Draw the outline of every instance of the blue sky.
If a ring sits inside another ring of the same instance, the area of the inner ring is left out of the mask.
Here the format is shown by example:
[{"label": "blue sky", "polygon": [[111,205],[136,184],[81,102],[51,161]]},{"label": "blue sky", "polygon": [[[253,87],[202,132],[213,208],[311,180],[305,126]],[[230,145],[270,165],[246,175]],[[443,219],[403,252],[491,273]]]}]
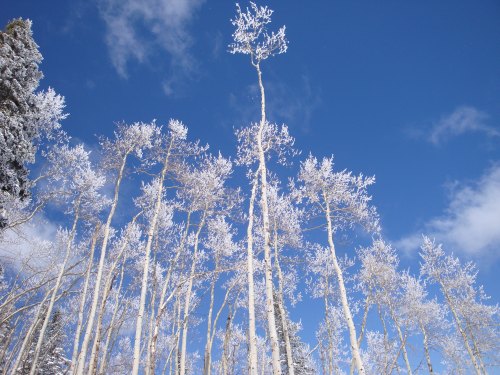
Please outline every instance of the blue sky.
[{"label": "blue sky", "polygon": [[[403,266],[418,267],[417,255],[421,232],[433,235],[456,253],[479,262],[479,279],[496,302],[500,295],[497,273],[500,268],[500,3],[496,1],[317,1],[291,1],[265,1],[274,10],[273,23],[277,27],[286,24],[290,51],[263,63],[270,120],[287,124],[304,156],[311,151],[319,157],[334,154],[338,169],[348,169],[377,177],[377,184],[371,191],[380,213],[385,236],[401,250]],[[44,57],[42,87],[50,86],[66,97],[68,117],[63,126],[70,135],[89,144],[95,143],[95,134],[111,134],[115,121],[149,121],[155,118],[162,124],[175,117],[188,125],[192,139],[198,138],[227,155],[235,155],[234,128],[258,119],[258,96],[255,73],[247,58],[226,53],[233,29],[229,21],[236,11],[232,1],[196,0],[177,1],[139,0],[11,1],[5,0],[0,15],[2,27],[15,16],[33,20],[34,36]]]}]

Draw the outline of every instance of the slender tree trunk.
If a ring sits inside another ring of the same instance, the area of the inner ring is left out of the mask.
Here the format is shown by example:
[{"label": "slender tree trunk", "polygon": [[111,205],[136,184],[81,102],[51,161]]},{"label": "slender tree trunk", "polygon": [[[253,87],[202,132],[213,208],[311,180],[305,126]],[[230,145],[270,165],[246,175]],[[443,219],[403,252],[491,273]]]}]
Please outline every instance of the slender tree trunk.
[{"label": "slender tree trunk", "polygon": [[33,335],[40,322],[42,315],[44,311],[44,307],[45,303],[51,294],[51,289],[45,295],[39,306],[37,312],[34,317],[33,321],[25,335],[24,339],[19,350],[18,355],[14,364],[13,371],[14,375],[19,367],[24,356],[25,351],[27,347],[30,343]]},{"label": "slender tree trunk", "polygon": [[348,304],[347,295],[343,278],[342,271],[337,260],[333,238],[333,232],[331,218],[330,205],[325,193],[323,193],[323,196],[326,209],[326,215],[328,234],[328,239],[333,265],[337,276],[339,287],[339,291],[344,314],[348,328],[352,355],[355,360],[357,369],[359,374],[365,374],[365,370],[362,361],[357,341],[357,336],[350,309]]},{"label": "slender tree trunk", "polygon": [[152,282],[153,283],[152,287],[150,307],[149,329],[148,336],[147,349],[145,369],[145,375],[151,374],[150,370],[151,368],[151,352],[153,333],[154,326],[155,312],[157,292],[157,286],[158,280],[156,272],[157,268],[156,266],[157,262],[158,240],[158,236],[156,236],[153,261],[153,265],[156,265],[153,269]]},{"label": "slender tree trunk", "polygon": [[423,337],[423,342],[425,355],[427,364],[429,371],[430,374],[433,374],[433,369],[431,361],[429,347],[428,343],[428,339],[427,332],[424,326],[419,322],[420,327],[422,331]]},{"label": "slender tree trunk", "polygon": [[115,298],[114,305],[113,313],[110,321],[107,333],[106,338],[105,344],[103,348],[103,359],[100,364],[98,372],[99,375],[104,375],[106,369],[109,356],[108,350],[110,344],[115,322],[119,307],[119,303],[120,295],[123,283],[125,266],[126,260],[125,256],[122,261],[121,269],[120,274],[120,279]]},{"label": "slender tree trunk", "polygon": [[70,367],[70,372],[74,374],[76,367],[77,363],[79,345],[84,318],[84,313],[85,305],[93,261],[95,248],[99,234],[100,228],[100,222],[96,226],[94,233],[92,237],[89,258],[82,293],[80,298],[80,302],[78,314],[78,319],[73,345],[73,349],[71,362]]},{"label": "slender tree trunk", "polygon": [[461,324],[460,318],[458,316],[452,303],[447,290],[444,285],[444,283],[440,280],[438,280],[444,295],[454,319],[457,329],[462,337],[464,344],[473,364],[475,371],[477,375],[481,375],[481,370],[476,358],[469,344],[467,336]]},{"label": "slender tree trunk", "polygon": [[199,246],[199,237],[202,229],[205,223],[205,220],[207,213],[204,209],[202,218],[199,224],[198,229],[195,235],[194,244],[194,249],[192,262],[190,274],[185,298],[184,315],[182,338],[181,352],[180,363],[180,375],[185,375],[186,369],[187,341],[188,327],[190,310],[190,306],[192,291],[194,275],[196,267],[197,258]]},{"label": "slender tree trunk", "polygon": [[147,236],[147,241],[145,249],[145,255],[139,307],[136,323],[134,346],[133,362],[132,375],[137,375],[139,371],[140,358],[141,338],[147,291],[150,257],[150,253],[153,236],[156,230],[157,223],[162,201],[163,193],[163,185],[169,163],[170,154],[173,143],[173,138],[172,138],[169,145],[164,161],[160,177],[153,216],[150,223]]},{"label": "slender tree trunk", "polygon": [[[381,307],[379,303],[377,303],[377,310],[381,324],[383,329],[384,341],[384,349],[387,353],[388,347],[387,345],[389,341],[388,331],[387,328],[384,317],[382,313]],[[386,359],[384,369],[384,373],[392,373],[392,368],[396,365],[397,359],[399,356],[399,351],[398,354],[396,358],[389,371],[387,371],[387,366],[388,368],[389,364]]]},{"label": "slender tree trunk", "polygon": [[284,291],[283,283],[284,285],[283,275],[279,260],[278,241],[278,232],[277,228],[276,219],[274,221],[274,240],[275,262],[278,278],[278,296],[277,301],[281,316],[283,333],[285,344],[287,363],[288,375],[295,375],[294,364],[289,332],[288,324],[288,320],[285,309],[284,304]]},{"label": "slender tree trunk", "polygon": [[258,62],[255,66],[257,70],[261,97],[261,120],[257,137],[257,143],[259,154],[259,163],[261,186],[261,199],[264,239],[264,262],[265,280],[266,302],[266,310],[268,325],[270,343],[271,343],[273,375],[281,375],[279,344],[277,333],[274,308],[272,267],[271,261],[270,240],[270,231],[269,214],[267,198],[267,172],[264,149],[262,144],[264,128],[266,124],[265,97],[265,93],[262,78],[262,74]]},{"label": "slender tree trunk", "polygon": [[218,321],[223,310],[227,303],[230,294],[233,288],[237,285],[239,281],[235,279],[235,282],[228,287],[225,294],[223,301],[214,319],[210,332],[207,333],[207,341],[206,352],[205,359],[206,357],[205,366],[208,370],[210,375],[211,369],[211,358],[212,348],[215,337],[217,325]]},{"label": "slender tree trunk", "polygon": [[74,205],[75,214],[71,231],[67,240],[65,256],[59,272],[54,286],[52,290],[52,294],[50,299],[42,326],[40,330],[38,340],[35,349],[30,371],[30,375],[35,375],[41,348],[44,340],[46,330],[49,323],[54,305],[63,277],[65,273],[67,264],[70,258],[72,245],[76,230],[77,224],[79,219],[80,201],[80,196],[78,196]]},{"label": "slender tree trunk", "polygon": [[180,337],[180,333],[182,328],[181,311],[182,313],[181,301],[182,303],[181,297],[179,292],[177,299],[177,311],[176,318],[177,332],[175,346],[174,370],[174,374],[177,375],[179,374],[180,365],[179,356]]},{"label": "slender tree trunk", "polygon": [[401,349],[403,353],[403,357],[407,368],[407,374],[412,375],[412,372],[409,360],[406,349],[406,339],[403,334],[399,323],[397,319],[393,310],[392,305],[388,306],[390,307],[391,316],[393,320],[401,343]]},{"label": "slender tree trunk", "polygon": [[[213,272],[213,278],[211,282],[210,289],[210,298],[208,315],[207,320],[207,326],[206,343],[204,353],[204,366],[203,375],[211,375],[211,355],[212,343],[211,339],[212,333],[212,319],[214,303],[214,293],[217,276],[218,278],[219,258],[218,252],[215,256],[215,266]],[[214,324],[214,330],[215,328],[215,322]]]},{"label": "slender tree trunk", "polygon": [[97,316],[96,329],[95,327],[94,339],[92,347],[91,352],[87,374],[92,375],[94,374],[97,368],[99,356],[100,346],[101,341],[102,337],[102,324],[107,303],[112,287],[115,277],[115,264],[113,264],[107,276],[102,297],[101,302]]},{"label": "slender tree trunk", "polygon": [[[102,323],[104,316],[106,306],[115,278],[115,271],[124,254],[125,251],[128,244],[128,236],[123,242],[117,255],[107,273],[107,274],[103,290],[103,294],[97,318],[96,326],[94,334],[94,342],[91,351],[91,355],[89,363],[88,374],[94,374],[97,368],[98,363],[100,346],[102,337]],[[132,218],[131,224],[135,223],[137,219],[142,213],[142,211]]]},{"label": "slender tree trunk", "polygon": [[332,375],[334,366],[333,361],[333,335],[330,322],[329,311],[329,302],[328,298],[329,288],[329,278],[327,274],[325,277],[325,281],[324,296],[323,294],[325,305],[325,323],[328,336],[328,351],[327,355],[328,355],[327,361],[328,369],[328,375]]},{"label": "slender tree trunk", "polygon": [[81,350],[78,359],[78,365],[76,375],[83,375],[87,353],[93,329],[95,316],[97,311],[97,307],[99,300],[102,276],[103,272],[110,232],[111,223],[117,206],[120,187],[127,159],[129,152],[126,152],[122,159],[117,178],[115,182],[114,195],[111,207],[104,229],[100,257],[94,290],[93,298],[91,308],[89,314],[88,321]]},{"label": "slender tree trunk", "polygon": [[479,366],[482,373],[483,374],[487,374],[486,369],[479,349],[477,345],[477,342],[475,338],[469,323],[466,319],[465,325],[466,323],[466,328],[467,332],[470,336],[472,343],[474,351],[473,351],[475,356],[476,356],[478,363]]},{"label": "slender tree trunk", "polygon": [[254,269],[253,262],[254,258],[253,247],[253,233],[254,211],[254,207],[257,189],[258,179],[258,171],[256,171],[252,185],[252,189],[249,203],[247,235],[247,267],[248,289],[248,316],[249,328],[248,332],[249,340],[249,356],[248,360],[249,370],[249,375],[257,375],[258,368],[257,365],[257,342],[256,331],[255,308],[254,276]]},{"label": "slender tree trunk", "polygon": [[[358,339],[358,349],[361,345],[361,343],[363,339],[369,310],[370,305],[369,298],[369,297],[366,298],[362,322]],[[350,375],[354,375],[354,368],[355,364],[354,362],[354,358],[352,358],[350,368]]]},{"label": "slender tree trunk", "polygon": [[212,346],[211,339],[212,326],[211,328],[214,300],[214,296],[215,282],[212,282],[210,288],[210,297],[209,310],[207,320],[207,326],[206,343],[204,353],[204,366],[203,375],[211,375],[211,350]]},{"label": "slender tree trunk", "polygon": [[223,375],[228,375],[228,370],[229,342],[231,334],[231,324],[232,326],[231,312],[229,311],[226,321],[225,331],[223,343],[222,363],[222,371]]},{"label": "slender tree trunk", "polygon": [[112,287],[113,283],[115,279],[115,275],[116,261],[112,266],[108,272],[100,305],[99,310],[97,314],[97,318],[93,344],[92,346],[88,369],[87,374],[94,374],[98,364],[100,345],[102,337],[102,324],[107,303]]},{"label": "slender tree trunk", "polygon": [[191,211],[189,211],[187,215],[186,225],[179,246],[179,248],[176,254],[169,267],[162,289],[159,302],[158,311],[156,315],[150,346],[149,355],[150,374],[155,374],[156,358],[156,351],[157,347],[156,345],[162,318],[165,311],[168,301],[165,300],[168,287],[170,284],[170,279],[174,268],[185,245],[190,225]]}]

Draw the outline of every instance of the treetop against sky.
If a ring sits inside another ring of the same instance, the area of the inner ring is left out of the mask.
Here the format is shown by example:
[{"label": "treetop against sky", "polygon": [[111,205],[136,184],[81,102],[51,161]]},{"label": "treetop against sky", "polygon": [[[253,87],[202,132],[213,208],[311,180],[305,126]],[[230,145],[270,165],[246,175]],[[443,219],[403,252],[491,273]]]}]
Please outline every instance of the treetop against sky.
[{"label": "treetop against sky", "polygon": [[[413,236],[425,230],[451,242],[454,249],[472,255],[494,255],[499,239],[495,229],[479,223],[482,217],[490,216],[498,195],[499,86],[498,5],[493,0],[480,4],[470,1],[411,4],[346,4],[322,1],[306,6],[297,0],[285,4],[270,2],[275,25],[286,24],[289,47],[287,54],[267,61],[264,67],[267,83],[268,117],[273,122],[286,123],[297,140],[297,148],[327,156],[334,153],[338,166],[376,175],[375,200],[383,215],[385,233],[411,253],[415,249]],[[165,1],[97,1],[53,2],[49,5],[32,1],[6,2],[1,16],[4,24],[10,19],[21,16],[32,19],[34,32],[44,58],[42,87],[54,87],[65,96],[69,116],[64,126],[71,136],[93,144],[96,134],[111,134],[115,121],[147,121],[155,118],[164,123],[170,118],[179,118],[188,125],[193,136],[228,154],[235,150],[233,130],[258,119],[258,91],[252,72],[243,56],[235,57],[227,53],[233,30],[230,20],[235,4],[195,0],[180,3]]]},{"label": "treetop against sky", "polygon": [[[479,2],[471,0],[403,3],[316,1],[309,4],[299,1],[257,3],[273,10],[267,42],[274,48],[274,57],[261,49],[247,57],[245,33],[234,34],[239,25],[235,9],[255,11],[251,4],[204,0],[171,1],[167,0],[5,1],[0,15],[1,29],[13,18],[31,19],[34,39],[42,56],[40,85],[61,107],[60,99],[49,88],[65,97],[67,118],[59,112],[62,127],[71,138],[70,145],[84,144],[90,154],[81,149],[78,154],[90,164],[100,153],[97,135],[112,138],[118,123],[141,123],[141,134],[157,134],[159,125],[171,132],[159,141],[166,150],[171,143],[185,154],[202,154],[206,142],[216,157],[204,159],[204,168],[231,186],[235,201],[245,199],[237,227],[240,241],[244,241],[246,226],[241,224],[250,200],[252,177],[256,182],[256,228],[267,225],[262,204],[264,177],[269,175],[269,202],[273,202],[272,190],[290,192],[306,206],[307,171],[317,174],[317,199],[308,203],[320,204],[308,226],[326,226],[322,221],[328,197],[320,194],[327,180],[336,194],[358,186],[368,208],[338,200],[350,210],[343,224],[333,222],[334,232],[344,225],[349,228],[349,236],[339,235],[333,251],[322,255],[340,261],[340,268],[331,270],[333,276],[350,263],[342,257],[363,253],[365,246],[373,250],[393,246],[399,257],[398,267],[419,274],[423,242],[430,249],[442,242],[445,253],[478,263],[478,280],[495,303],[500,297],[497,274],[500,270],[500,22],[500,3],[490,0]],[[264,133],[284,142],[303,153],[292,152],[285,166],[277,165],[275,156],[269,151],[269,174],[262,173],[263,163],[254,158],[261,150],[252,148],[250,171],[238,165],[236,128],[241,138],[255,139],[262,124]],[[152,197],[157,191],[156,215],[176,221],[178,215],[161,206],[162,191],[152,181],[141,187],[138,176],[136,185],[124,180],[120,195]],[[289,311],[292,322],[303,318],[301,336],[314,348],[318,318],[312,319],[300,306]],[[59,225],[71,230],[72,221],[50,206],[45,214],[48,228],[35,234],[52,241]],[[154,257],[155,223],[152,212],[142,233],[147,256]],[[137,211],[132,202],[125,207],[117,205],[113,224],[127,224]],[[172,174],[184,185],[208,178],[195,169],[180,173],[174,168]],[[258,65],[265,87],[266,126],[261,120],[261,89],[254,66]],[[145,290],[152,277],[152,268],[146,265],[139,276],[144,277],[142,305],[147,306],[150,297]],[[96,176],[103,194],[112,200],[115,182]],[[181,170],[182,160],[162,155],[156,158],[167,167],[166,180],[171,179],[169,160]],[[149,156],[157,146],[152,136],[136,147]],[[256,234],[254,250],[264,248],[267,240],[272,253],[272,240]],[[279,312],[279,300],[269,288],[266,301]],[[260,276],[255,287],[264,295],[263,265],[256,264]],[[329,287],[300,284],[300,292],[305,294]],[[196,221],[210,217],[212,210],[193,210]],[[405,281],[413,291],[425,288],[407,274]],[[283,322],[278,312],[256,319]],[[43,167],[41,162],[29,165],[33,179]],[[319,232],[310,236],[328,246],[326,233]],[[195,188],[179,193],[182,198],[200,194]],[[373,236],[380,234],[387,242],[370,245]],[[195,231],[184,239],[192,247],[197,237]],[[99,256],[108,257],[106,245],[99,243]],[[174,135],[189,128],[188,141]],[[52,328],[50,312],[43,320],[47,330]],[[141,336],[142,320],[131,324]],[[447,314],[434,305],[430,307],[434,315]],[[426,282],[438,288],[440,282],[430,276]],[[321,262],[321,251],[308,249],[318,258],[312,261]],[[371,333],[366,339],[373,342],[384,339]],[[352,313],[362,316],[362,305],[356,305]],[[48,156],[49,161],[64,154],[64,150]],[[373,353],[364,352],[360,352],[373,363]],[[99,310],[99,292],[92,306]],[[131,237],[139,236],[129,222]],[[239,197],[235,190],[240,185],[245,190]],[[140,163],[132,156],[123,162]],[[197,305],[195,282],[192,303]],[[286,43],[278,43],[286,32]],[[188,143],[200,138],[200,145]],[[400,368],[406,368],[401,355]],[[359,334],[359,316],[355,320]]]}]

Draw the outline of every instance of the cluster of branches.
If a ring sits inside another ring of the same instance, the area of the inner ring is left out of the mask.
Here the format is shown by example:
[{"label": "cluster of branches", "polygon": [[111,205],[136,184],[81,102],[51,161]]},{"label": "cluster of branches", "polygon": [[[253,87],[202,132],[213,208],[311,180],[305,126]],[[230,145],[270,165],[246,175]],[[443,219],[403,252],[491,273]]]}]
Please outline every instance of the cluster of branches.
[{"label": "cluster of branches", "polygon": [[[103,137],[91,155],[84,145],[74,145],[63,136],[50,143],[39,168],[39,175],[29,183],[33,196],[3,186],[0,273],[0,371],[4,374],[212,374],[331,374],[336,373],[385,374],[426,370],[432,373],[437,364],[450,373],[484,373],[497,364],[498,334],[498,307],[487,304],[487,296],[477,284],[474,264],[461,262],[427,237],[423,237],[419,275],[399,270],[396,251],[381,238],[378,216],[367,190],[375,178],[334,170],[333,158],[318,159],[311,155],[301,162],[297,176],[284,186],[269,167],[276,163],[287,165],[298,154],[287,128],[268,121],[261,63],[271,56],[286,52],[285,28],[268,33],[272,10],[251,3],[249,9],[237,8],[230,52],[247,54],[257,74],[261,97],[261,120],[236,131],[238,147],[234,160],[210,153],[199,141],[189,141],[187,127],[176,119],[163,126],[152,123],[118,124],[112,138]],[[305,291],[318,307],[317,345],[312,349],[300,339],[301,323],[290,319],[292,309],[301,299]],[[374,238],[372,246],[358,248],[351,258],[337,254],[340,240],[362,229]],[[45,105],[47,127],[56,132],[63,108],[62,98],[51,93],[53,107]],[[234,165],[246,169],[249,189],[236,187],[231,179]],[[50,239],[36,237],[49,218],[60,225]],[[11,129],[16,129],[16,117],[1,107]],[[12,27],[27,27],[23,35],[31,37],[30,24],[17,19]],[[28,65],[35,68],[41,57],[32,52]],[[14,164],[6,164],[6,174]],[[24,118],[25,123],[40,124]],[[30,86],[32,96],[37,85]]]}]

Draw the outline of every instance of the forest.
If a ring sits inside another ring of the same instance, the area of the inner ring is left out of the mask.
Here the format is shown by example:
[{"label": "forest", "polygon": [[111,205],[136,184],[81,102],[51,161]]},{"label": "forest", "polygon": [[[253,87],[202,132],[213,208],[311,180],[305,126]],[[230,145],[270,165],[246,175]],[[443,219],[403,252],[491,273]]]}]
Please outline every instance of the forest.
[{"label": "forest", "polygon": [[[499,370],[499,307],[477,281],[478,269],[474,262],[459,257],[429,234],[421,236],[418,266],[411,269],[400,267],[401,252],[383,236],[381,216],[371,199],[375,176],[355,173],[335,163],[334,157],[316,157],[313,150],[298,150],[287,125],[269,121],[266,96],[266,60],[285,54],[289,45],[285,27],[273,27],[271,8],[250,3],[248,7],[237,5],[231,23],[234,31],[227,51],[241,56],[256,80],[259,118],[234,130],[236,149],[230,156],[213,150],[201,140],[194,139],[181,119],[116,124],[112,136],[98,136],[94,146],[76,141],[64,129],[66,99],[52,88],[40,90],[42,56],[29,19],[13,19],[0,33],[0,374],[251,374],[489,374]],[[44,228],[47,220],[62,223],[48,241],[32,236]],[[304,320],[315,322],[315,331],[304,333]],[[286,64],[285,56],[280,56],[278,64]]]}]

